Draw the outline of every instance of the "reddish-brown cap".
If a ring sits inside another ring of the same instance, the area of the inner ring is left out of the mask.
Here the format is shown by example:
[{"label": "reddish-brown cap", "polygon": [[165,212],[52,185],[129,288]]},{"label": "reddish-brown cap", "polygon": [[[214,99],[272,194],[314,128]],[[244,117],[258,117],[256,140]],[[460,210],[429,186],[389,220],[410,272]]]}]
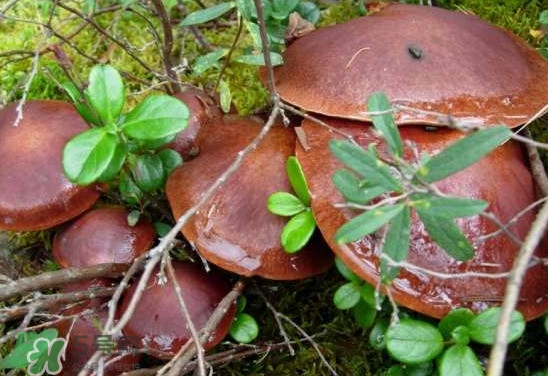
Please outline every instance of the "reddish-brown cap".
[{"label": "reddish-brown cap", "polygon": [[[64,320],[56,325],[59,332],[59,337],[67,339],[67,346],[65,352],[65,357],[62,363],[63,369],[59,375],[64,376],[75,376],[84,367],[89,359],[98,349],[101,333],[100,328],[106,323],[108,315],[108,310],[106,306],[98,308],[96,312],[75,318],[74,320]],[[116,357],[123,355],[123,357],[104,368],[104,372],[105,376],[113,376],[117,375],[140,368],[139,363],[142,354],[137,354],[130,344],[129,339],[123,336],[116,338],[109,336],[101,336],[105,342],[113,342],[115,346],[115,350],[119,351],[120,355],[112,355]],[[77,315],[83,312],[86,307],[78,307],[63,312],[64,315]]]},{"label": "reddish-brown cap", "polygon": [[[422,110],[450,114],[456,118],[490,125],[502,123],[512,127],[524,123],[548,103],[548,86],[545,79],[548,75],[548,64],[535,50],[513,34],[471,15],[435,8],[394,3],[371,15],[355,19],[347,23],[319,29],[293,42],[284,53],[284,64],[275,69],[277,89],[283,99],[306,110],[331,116],[368,121],[366,100],[373,92],[383,91],[393,102]],[[396,123],[425,123],[437,125],[442,123],[437,115],[413,111],[399,111],[395,113]]]},{"label": "reddish-brown cap", "polygon": [[184,131],[180,132],[173,141],[166,146],[175,150],[186,160],[190,159],[199,153],[199,149],[195,142],[196,138],[201,127],[208,122],[220,116],[221,112],[219,108],[213,99],[200,89],[193,87],[189,87],[174,96],[185,103],[189,110],[190,114],[187,127]]},{"label": "reddish-brown cap", "polygon": [[[294,153],[295,137],[291,129],[274,126],[256,149],[248,155],[238,169],[215,193],[211,200],[183,227],[182,231],[186,238],[196,246],[202,256],[212,263],[237,274],[283,280],[301,279],[323,272],[329,268],[332,262],[332,254],[319,238],[296,254],[287,254],[280,244],[280,234],[287,219],[270,213],[266,206],[268,196],[277,191],[291,191],[285,168],[286,158]],[[238,152],[246,147],[259,133],[262,123],[248,118],[228,117],[212,123],[199,136],[198,143],[201,150],[200,156],[178,168],[171,174],[166,186],[166,193],[176,219],[198,201],[202,195],[229,166],[236,157]]]},{"label": "reddish-brown cap", "polygon": [[154,228],[146,218],[142,217],[134,227],[129,226],[127,219],[128,211],[121,207],[114,206],[95,209],[84,214],[58,233],[54,238],[53,247],[53,259],[62,267],[79,267],[90,266],[105,263],[130,263],[138,256],[149,250],[153,243],[155,236]]},{"label": "reddish-brown cap", "polygon": [[23,108],[23,118],[17,127],[13,125],[17,115],[16,104],[10,104],[0,111],[0,229],[22,231],[46,229],[75,217],[93,205],[100,193],[92,187],[82,187],[68,181],[63,172],[62,165],[62,148],[75,135],[87,129],[87,125],[70,104],[57,101],[28,101]]},{"label": "reddish-brown cap", "polygon": [[[123,330],[125,337],[137,348],[146,347],[150,355],[161,358],[171,358],[191,337],[185,318],[181,310],[172,280],[168,278],[166,285],[159,285],[155,280],[150,280],[132,317]],[[183,297],[193,323],[197,331],[202,329],[222,299],[230,290],[230,284],[218,274],[213,272],[207,273],[198,267],[188,262],[174,262],[173,266],[177,280],[182,290]],[[229,309],[219,324],[211,334],[204,346],[206,350],[212,348],[224,338],[229,330],[236,312],[236,304]],[[124,312],[128,306],[138,284],[136,281],[125,295],[119,312]]]},{"label": "reddish-brown cap", "polygon": [[[306,120],[302,123],[311,149],[307,152],[298,146],[297,155],[309,182],[312,198],[312,209],[322,234],[335,252],[358,275],[373,285],[377,283],[379,276],[378,246],[381,240],[373,235],[352,243],[340,245],[333,239],[336,232],[342,225],[361,212],[350,209],[335,208],[345,201],[332,184],[332,175],[342,166],[329,151],[328,143],[335,135],[321,126]],[[514,142],[507,142],[475,164],[435,184],[445,194],[486,200],[489,204],[488,210],[505,224],[535,200],[534,183],[520,145]],[[448,274],[465,272],[502,273],[509,271],[519,250],[518,246],[504,233],[479,241],[478,237],[495,232],[499,228],[487,218],[479,216],[458,219],[457,223],[474,245],[475,255],[471,261],[460,262],[451,258],[439,247],[430,240],[422,224],[413,212],[408,262],[422,268]],[[478,312],[491,305],[500,305],[504,296],[507,279],[467,278],[442,279],[419,271],[402,270],[391,286],[392,295],[399,304],[433,317],[441,317],[456,307],[468,307]],[[518,308],[527,319],[532,319],[544,313],[548,307],[548,266],[537,265],[528,269],[521,292]],[[428,132],[419,126],[400,127],[402,139],[415,142],[419,152],[434,154],[463,135],[459,132],[441,128],[434,132]],[[375,142],[384,153],[384,145],[369,126],[363,123],[323,118],[330,124],[351,135],[364,147]],[[527,211],[509,229],[520,238],[524,239],[535,216],[534,211]],[[535,252],[538,257],[548,257],[548,248],[545,241]],[[406,159],[411,157],[408,149]]]}]

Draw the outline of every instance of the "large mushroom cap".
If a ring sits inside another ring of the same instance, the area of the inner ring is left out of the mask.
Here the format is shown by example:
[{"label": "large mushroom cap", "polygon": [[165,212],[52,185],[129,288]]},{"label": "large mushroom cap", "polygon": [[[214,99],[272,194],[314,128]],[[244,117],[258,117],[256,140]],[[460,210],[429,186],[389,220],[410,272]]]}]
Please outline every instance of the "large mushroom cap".
[{"label": "large mushroom cap", "polygon": [[22,231],[46,229],[68,220],[80,214],[91,206],[99,198],[99,192],[91,187],[82,187],[68,181],[63,172],[62,165],[62,148],[75,135],[87,129],[87,125],[70,104],[57,101],[28,101],[23,108],[23,118],[17,127],[13,125],[17,115],[16,103],[6,106],[0,113],[0,229]]},{"label": "large mushroom cap", "polygon": [[[123,330],[124,334],[131,343],[138,348],[144,347],[148,349],[149,354],[161,358],[172,358],[184,344],[190,339],[191,335],[180,307],[172,280],[168,277],[168,282],[164,285],[160,285],[155,280],[150,280],[130,320]],[[219,275],[214,273],[207,273],[193,264],[186,262],[173,262],[176,278],[181,288],[183,297],[193,323],[197,331],[202,329],[222,299],[231,290],[228,282]],[[229,330],[236,312],[236,306],[232,305],[204,345],[205,350],[212,348],[224,338]],[[126,310],[138,284],[134,283],[125,296],[121,306],[121,313]]]},{"label": "large mushroom cap", "polygon": [[[288,280],[305,278],[326,271],[332,263],[332,254],[319,238],[296,254],[287,254],[280,244],[280,234],[287,219],[271,214],[267,209],[266,203],[269,195],[277,191],[291,191],[285,168],[286,158],[294,153],[295,137],[291,129],[274,126],[255,151],[250,153],[235,173],[216,192],[211,200],[181,229],[185,237],[197,247],[201,255],[211,262],[227,270],[246,276],[260,276],[271,279]],[[212,123],[200,135],[198,142],[201,151],[200,156],[176,169],[169,178],[166,187],[166,193],[176,219],[196,203],[201,196],[228,167],[236,157],[238,152],[247,146],[261,130],[262,123],[248,118],[225,117],[222,121]]]},{"label": "large mushroom cap", "polygon": [[92,210],[84,214],[56,235],[53,244],[53,256],[56,262],[62,267],[79,267],[90,266],[105,263],[130,263],[138,256],[149,250],[153,243],[155,236],[154,226],[143,216],[135,226],[130,226],[127,221],[128,211],[122,207],[114,206]]},{"label": "large mushroom cap", "polygon": [[[378,248],[381,240],[374,235],[345,245],[339,245],[333,239],[336,232],[342,225],[361,212],[348,209],[337,208],[333,205],[345,202],[332,183],[331,178],[335,171],[343,167],[329,151],[327,142],[335,136],[326,129],[305,119],[303,126],[311,149],[307,152],[298,146],[296,153],[309,182],[312,199],[312,210],[322,234],[335,252],[356,273],[371,284],[376,284],[379,278],[378,265]],[[533,180],[519,143],[507,142],[475,164],[435,184],[441,191],[450,195],[482,199],[489,203],[488,211],[495,215],[504,225],[520,212],[535,201]],[[391,286],[392,295],[399,304],[433,317],[442,317],[453,308],[465,306],[479,312],[490,305],[500,305],[505,293],[506,278],[490,279],[474,277],[443,279],[417,271],[402,270]],[[519,248],[505,233],[478,242],[478,237],[492,233],[500,228],[488,219],[478,216],[459,219],[457,223],[474,245],[475,257],[466,263],[454,260],[430,240],[421,222],[413,214],[408,262],[422,268],[448,274],[468,272],[503,273],[511,269]],[[528,320],[537,317],[548,309],[548,265],[535,265],[528,270],[523,283],[518,308]],[[462,133],[446,129],[439,129],[433,133],[414,126],[400,128],[402,138],[416,143],[419,152],[433,154],[460,137]],[[374,133],[371,127],[359,122],[330,119],[323,119],[346,133],[352,135],[363,147],[375,142],[382,153],[385,145]],[[531,210],[521,216],[509,229],[520,238],[524,239],[535,216]],[[536,256],[544,258],[548,256],[548,248],[545,241],[537,250]],[[406,158],[410,158],[409,149]]]},{"label": "large mushroom cap", "polygon": [[[502,123],[512,127],[524,123],[548,102],[548,64],[536,51],[511,33],[490,24],[474,16],[433,7],[417,6],[393,3],[373,15],[355,19],[347,23],[317,30],[295,41],[285,52],[283,65],[276,68],[275,72],[277,89],[283,99],[306,110],[330,116],[370,121],[365,104],[368,96],[377,91],[383,91],[393,102],[423,110],[449,114],[455,117],[488,125]],[[413,111],[399,111],[394,115],[398,124],[417,123],[441,124],[439,116]]]}]

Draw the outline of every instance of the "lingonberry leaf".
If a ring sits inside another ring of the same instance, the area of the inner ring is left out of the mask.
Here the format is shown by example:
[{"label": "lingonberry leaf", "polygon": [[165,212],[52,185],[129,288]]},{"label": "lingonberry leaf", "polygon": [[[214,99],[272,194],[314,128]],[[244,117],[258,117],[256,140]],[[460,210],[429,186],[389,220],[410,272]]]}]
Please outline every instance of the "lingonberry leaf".
[{"label": "lingonberry leaf", "polygon": [[239,313],[235,318],[229,331],[230,336],[240,343],[248,343],[253,341],[257,337],[259,332],[259,328],[257,323],[255,319],[250,315],[245,313]]},{"label": "lingonberry leaf", "polygon": [[481,366],[476,356],[470,347],[465,345],[458,345],[458,344],[450,347],[446,350],[440,360],[438,369],[440,376],[460,376],[464,375],[471,376],[483,376],[484,374]]},{"label": "lingonberry leaf", "polygon": [[386,335],[386,347],[391,356],[397,360],[409,364],[416,364],[433,360],[443,351],[444,344],[442,335],[434,326],[426,322],[412,319],[403,319],[396,324],[388,328]]},{"label": "lingonberry leaf", "polygon": [[152,192],[163,187],[164,186],[167,175],[161,159],[158,155],[141,155],[136,158],[135,167],[133,171],[133,177],[136,184],[143,192]]},{"label": "lingonberry leaf", "polygon": [[284,249],[288,253],[294,253],[299,251],[306,245],[313,234],[316,226],[315,220],[310,210],[306,210],[291,218],[284,227],[281,234],[281,243]]},{"label": "lingonberry leaf", "polygon": [[[502,309],[499,307],[493,307],[484,311],[471,320],[468,326],[470,333],[470,338],[476,342],[491,345],[494,343],[497,329],[499,325],[500,316]],[[518,339],[523,333],[525,329],[525,321],[522,314],[518,311],[514,311],[511,316],[508,335],[508,344]]]},{"label": "lingonberry leaf", "polygon": [[100,117],[105,125],[111,123],[116,123],[120,115],[124,105],[125,99],[124,85],[121,77],[116,69],[109,65],[96,65],[91,69],[89,77],[89,84],[85,91],[88,101],[95,111]]},{"label": "lingonberry leaf", "polygon": [[302,202],[305,206],[309,206],[311,202],[308,185],[304,173],[300,164],[295,156],[289,156],[286,162],[286,172],[289,179],[291,185],[297,196]]},{"label": "lingonberry leaf", "polygon": [[476,316],[470,309],[466,308],[458,308],[453,310],[444,317],[438,324],[438,328],[446,340],[451,339],[453,330],[460,326],[468,326],[469,322]]},{"label": "lingonberry leaf", "polygon": [[342,285],[335,291],[333,298],[334,305],[341,310],[346,310],[354,307],[359,302],[361,298],[360,293],[360,285],[352,282],[347,283]]},{"label": "lingonberry leaf", "polygon": [[284,216],[292,216],[297,214],[305,210],[306,206],[302,203],[300,199],[293,195],[287,192],[276,192],[268,197],[267,202],[267,207],[270,212],[277,215]]}]

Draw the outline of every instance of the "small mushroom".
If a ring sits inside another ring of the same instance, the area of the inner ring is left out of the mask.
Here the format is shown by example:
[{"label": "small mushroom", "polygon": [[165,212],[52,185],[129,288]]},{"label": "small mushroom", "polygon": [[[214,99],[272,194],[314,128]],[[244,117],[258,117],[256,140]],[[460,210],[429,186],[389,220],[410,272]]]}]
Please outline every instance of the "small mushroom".
[{"label": "small mushroom", "polygon": [[455,118],[491,125],[502,123],[512,127],[525,123],[548,103],[548,64],[535,50],[513,34],[471,15],[437,8],[393,3],[372,15],[358,18],[346,23],[316,30],[293,42],[284,53],[284,64],[276,68],[275,74],[277,90],[283,99],[303,109],[329,116],[370,121],[365,104],[372,92],[381,91],[398,104],[416,108],[423,112],[401,110],[394,113],[398,124],[425,123],[439,125],[446,121],[433,112],[450,114]]},{"label": "small mushroom", "polygon": [[[333,250],[352,270],[369,283],[376,285],[379,278],[379,262],[377,250],[382,240],[373,235],[348,244],[337,244],[334,239],[335,232],[345,223],[361,212],[335,206],[345,202],[330,180],[335,171],[343,167],[330,152],[327,142],[336,136],[327,129],[308,120],[304,120],[302,125],[307,136],[310,150],[306,152],[297,146],[296,154],[307,178],[312,196],[312,210],[322,234]],[[473,165],[437,183],[438,189],[445,194],[486,200],[489,204],[488,211],[505,224],[536,200],[533,180],[522,149],[518,143],[509,141]],[[519,248],[503,231],[480,241],[480,237],[494,233],[500,228],[487,218],[480,216],[461,218],[456,222],[475,247],[475,257],[470,261],[460,262],[451,258],[429,238],[421,222],[413,214],[408,262],[420,268],[448,274],[468,272],[489,273],[504,273],[511,269]],[[464,306],[479,311],[493,305],[500,305],[505,293],[506,278],[489,279],[472,277],[443,279],[417,270],[403,269],[390,287],[394,299],[400,304],[421,313],[438,318],[448,313],[451,309]],[[541,316],[548,308],[548,265],[538,264],[529,268],[525,276],[517,309],[521,311],[527,320]],[[440,127],[434,132],[428,132],[418,126],[400,127],[402,140],[414,142],[419,152],[433,154],[464,135],[460,132]],[[384,153],[384,144],[371,127],[361,122],[322,118],[329,124],[350,135],[364,147],[374,143]],[[535,217],[535,212],[530,210],[519,217],[508,229],[524,240]],[[538,258],[548,258],[548,243],[545,239],[535,252]],[[405,158],[410,158],[408,149]]]},{"label": "small mushroom", "polygon": [[87,129],[87,125],[70,104],[57,101],[27,101],[23,108],[23,117],[18,126],[13,126],[17,115],[16,103],[10,104],[0,111],[0,229],[6,230],[25,231],[47,229],[77,216],[89,208],[99,197],[99,192],[93,187],[82,187],[68,181],[62,170],[62,148],[75,135]]},{"label": "small mushroom", "polygon": [[[191,337],[190,331],[185,323],[185,317],[181,311],[172,280],[168,278],[166,284],[160,284],[154,281],[150,280],[131,318],[123,330],[125,337],[137,348],[145,347],[152,356],[169,359],[175,355],[178,351]],[[188,262],[172,262],[176,278],[182,290],[182,295],[189,312],[193,324],[198,331],[203,328],[221,300],[230,290],[230,284],[218,274],[212,272],[208,273]],[[236,312],[236,306],[232,305],[216,328],[212,332],[204,346],[206,350],[212,348],[222,340],[228,332]],[[138,283],[136,281],[127,292],[123,299],[120,311],[124,312],[127,308],[136,289]],[[153,275],[159,273],[158,268]]]},{"label": "small mushroom", "polygon": [[129,225],[127,220],[128,214],[127,210],[122,207],[112,206],[91,210],[78,218],[55,236],[53,244],[53,259],[62,267],[79,267],[90,266],[103,263],[130,263],[138,256],[149,250],[153,243],[155,236],[154,228],[146,218],[141,217],[138,223],[133,227]]},{"label": "small mushroom", "polygon": [[220,116],[221,112],[214,100],[203,91],[194,87],[189,87],[174,96],[186,104],[190,112],[187,128],[178,134],[174,140],[166,146],[176,151],[186,160],[191,159],[199,153],[195,140],[201,127],[210,121]]},{"label": "small mushroom", "polygon": [[[294,153],[295,137],[291,129],[275,125],[255,150],[248,155],[238,169],[214,194],[212,198],[182,229],[183,234],[198,250],[203,257],[222,268],[241,275],[250,276],[259,276],[270,279],[291,280],[309,277],[326,271],[332,263],[332,255],[319,237],[299,252],[291,255],[284,252],[280,242],[280,234],[287,220],[268,212],[266,204],[268,196],[274,192],[291,190],[285,169],[286,158]],[[230,165],[239,151],[245,148],[261,130],[262,123],[253,119],[227,116],[221,120],[211,123],[201,132],[197,141],[201,151],[200,156],[178,168],[171,174],[166,186],[166,192],[173,214],[177,218],[196,203],[200,197]]]}]

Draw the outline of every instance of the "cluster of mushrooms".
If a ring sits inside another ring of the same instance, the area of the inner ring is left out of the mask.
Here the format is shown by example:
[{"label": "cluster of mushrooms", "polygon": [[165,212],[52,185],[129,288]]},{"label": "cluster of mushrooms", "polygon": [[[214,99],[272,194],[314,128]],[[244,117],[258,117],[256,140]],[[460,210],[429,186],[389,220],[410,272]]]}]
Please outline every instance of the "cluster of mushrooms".
[{"label": "cluster of mushrooms", "polygon": [[[403,139],[414,142],[420,153],[433,154],[463,136],[461,132],[444,128],[439,114],[450,114],[453,118],[487,126],[503,123],[513,128],[526,122],[548,102],[548,65],[534,50],[512,34],[472,16],[436,8],[391,3],[375,14],[346,23],[317,30],[293,42],[284,53],[285,64],[275,69],[277,91],[284,100],[317,116],[323,121],[351,136],[365,147],[374,142],[383,153],[383,143],[371,126],[366,107],[367,96],[381,90],[394,102],[409,110],[394,113]],[[313,121],[304,119],[301,125],[307,139],[307,149],[297,142],[293,128],[276,125],[229,179],[182,229],[183,236],[205,259],[223,269],[241,275],[280,280],[294,280],[314,276],[331,268],[334,253],[364,280],[375,285],[379,279],[378,239],[372,235],[342,247],[332,239],[338,228],[359,212],[336,205],[345,202],[330,179],[341,165],[329,151],[328,142],[339,135]],[[88,266],[103,263],[129,263],[152,247],[156,236],[152,224],[144,217],[134,226],[128,226],[126,208],[97,204],[102,186],[81,187],[69,182],[63,174],[61,162],[62,147],[72,137],[88,127],[70,104],[56,101],[29,101],[24,105],[22,122],[15,128],[16,106],[10,105],[0,111],[0,229],[22,231],[47,229],[62,224],[53,242],[53,258],[62,267]],[[177,96],[191,109],[189,127],[169,146],[180,152],[186,162],[171,173],[166,186],[166,194],[176,219],[192,206],[260,131],[262,120],[222,114],[209,97],[192,87]],[[510,140],[474,165],[436,184],[446,194],[482,199],[489,203],[489,211],[505,224],[536,200],[535,184],[522,146]],[[504,295],[505,279],[445,279],[415,270],[402,269],[389,288],[398,304],[438,319],[456,307],[468,307],[477,312],[500,303]],[[171,282],[162,286],[151,280],[138,307],[123,333],[135,348],[146,348],[149,355],[171,358],[190,337]],[[430,239],[417,217],[413,217],[408,263],[441,273],[482,272],[505,272],[510,269],[519,248],[503,231],[476,244],[474,258],[464,263],[452,259]],[[291,190],[284,164],[290,155],[297,155],[308,181],[312,200],[312,210],[320,231],[302,251],[288,255],[281,246],[279,237],[286,220],[267,211],[266,200],[271,193]],[[174,262],[174,268],[195,326],[201,328],[230,287],[223,275],[215,271],[207,273],[189,262]],[[538,264],[528,269],[517,307],[529,321],[548,310],[548,265]],[[89,345],[100,332],[94,322],[106,320],[106,298],[97,298],[69,310],[69,315],[94,308],[96,317],[86,315],[58,326],[63,335],[82,335]],[[477,216],[457,222],[471,240],[499,229],[485,217]],[[236,312],[233,306],[204,347],[211,348],[225,337]],[[523,240],[536,213],[527,210],[508,227]],[[83,365],[94,349],[90,344],[86,355],[70,349],[77,341],[68,341],[67,362]],[[115,284],[106,278],[64,287],[65,292]],[[106,374],[116,374],[124,365],[140,361],[136,353],[111,365]],[[124,312],[136,284],[128,290],[119,310]],[[536,257],[548,258],[545,240],[536,252]]]}]

